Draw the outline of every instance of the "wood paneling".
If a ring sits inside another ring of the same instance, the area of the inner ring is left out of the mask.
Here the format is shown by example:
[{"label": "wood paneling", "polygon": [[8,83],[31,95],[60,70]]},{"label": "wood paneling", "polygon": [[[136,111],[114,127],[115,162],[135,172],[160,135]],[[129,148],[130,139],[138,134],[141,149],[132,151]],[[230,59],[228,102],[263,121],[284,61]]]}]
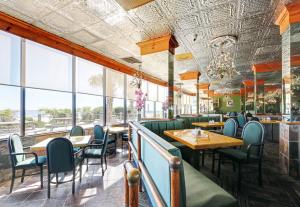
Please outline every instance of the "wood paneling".
[{"label": "wood paneling", "polygon": [[280,71],[282,70],[282,66],[281,61],[277,61],[275,62],[266,63],[254,64],[252,67],[252,71],[257,72],[255,73],[260,73],[271,72]]},{"label": "wood paneling", "polygon": [[183,53],[181,54],[177,54],[176,53],[175,58],[177,61],[181,61],[193,59],[193,57],[192,53]]},{"label": "wood paneling", "polygon": [[284,7],[278,16],[275,22],[275,24],[279,26],[280,28],[280,34],[284,33],[286,31],[290,24],[300,22],[300,2],[299,0],[295,0],[294,2],[289,4]]},{"label": "wood paneling", "polygon": [[184,73],[179,74],[181,80],[197,80],[201,74],[198,70],[194,70],[196,71],[188,71]]},{"label": "wood paneling", "polygon": [[168,50],[173,54],[175,54],[175,48],[179,47],[178,46],[178,43],[176,39],[173,35],[169,34],[158,38],[152,39],[137,43],[137,44],[140,48],[140,53],[141,55],[145,55],[159,52]]},{"label": "wood paneling", "polygon": [[[0,11],[0,29],[10,33],[33,41],[42,44],[59,50],[85,59],[96,63],[112,69],[130,75],[136,74],[137,70],[121,63],[108,57],[81,46],[63,38],[48,32],[18,19],[8,15]],[[143,73],[143,79],[159,85],[167,86],[167,82],[145,73]]]},{"label": "wood paneling", "polygon": [[[246,87],[253,87],[254,85],[254,81],[252,80],[244,80],[243,83]],[[260,80],[262,79],[256,81],[257,86],[258,85],[263,85],[264,84],[264,80]]]},{"label": "wood paneling", "polygon": [[199,83],[201,84],[196,84],[197,88],[201,90],[208,90],[210,85],[209,83]]}]

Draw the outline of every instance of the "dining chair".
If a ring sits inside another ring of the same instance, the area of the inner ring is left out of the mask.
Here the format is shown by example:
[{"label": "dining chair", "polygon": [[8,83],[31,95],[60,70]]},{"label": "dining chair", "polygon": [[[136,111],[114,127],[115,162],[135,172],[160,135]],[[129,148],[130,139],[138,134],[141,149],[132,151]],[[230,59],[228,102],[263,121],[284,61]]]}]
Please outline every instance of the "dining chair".
[{"label": "dining chair", "polygon": [[242,166],[252,163],[258,163],[258,175],[259,173],[258,179],[259,185],[262,186],[262,161],[264,145],[265,128],[262,124],[256,121],[250,121],[245,124],[242,134],[243,142],[243,146],[239,149],[235,148],[230,148],[222,149],[218,150],[219,155],[218,172],[218,178],[220,175],[222,159],[226,158],[231,160],[233,162],[238,164],[238,190],[242,189],[241,188],[242,172]]},{"label": "dining chair", "polygon": [[[24,150],[28,148],[24,148],[21,140],[20,136],[16,134],[12,134],[9,138],[8,141],[8,145],[10,160],[11,161],[12,175],[10,190],[10,194],[11,193],[14,185],[14,181],[16,177],[16,171],[18,170],[22,170],[21,182],[25,181],[24,180],[24,177],[29,175],[27,175],[25,175],[26,170],[38,167],[39,169],[40,167],[40,176],[41,188],[43,188],[43,167],[46,162],[46,157],[44,156],[37,156],[37,154],[33,152],[25,152]],[[31,157],[27,157],[28,155],[32,155]],[[30,174],[30,175],[34,175],[35,174]]]},{"label": "dining chair", "polygon": [[124,133],[120,136],[122,136],[122,145],[121,146],[123,151],[124,142],[126,142],[128,145],[128,133]]},{"label": "dining chair", "polygon": [[[50,141],[47,145],[46,152],[47,150],[47,156],[48,178],[48,198],[50,198],[50,190],[51,192],[50,185],[51,183],[56,184],[60,184],[68,182],[72,182],[72,194],[74,194],[75,190],[75,175],[76,167],[79,166],[80,177],[80,181],[81,183],[82,169],[82,158],[80,155],[79,157],[74,155],[73,146],[70,140],[69,139],[60,137],[62,138],[56,138]],[[58,181],[56,178],[56,182],[52,182],[52,178],[54,178],[50,176],[53,174],[57,175],[59,173],[65,173],[69,172],[71,171],[73,175],[71,180],[63,181]]]},{"label": "dining chair", "polygon": [[83,159],[87,159],[87,171],[89,163],[88,160],[91,159],[100,159],[101,162],[99,163],[91,163],[91,165],[99,165],[100,163],[102,170],[102,175],[104,175],[104,171],[103,162],[104,160],[106,168],[107,169],[106,150],[107,150],[108,140],[108,134],[109,134],[108,130],[107,130],[104,135],[104,139],[103,143],[99,144],[90,144],[84,147],[83,150]]},{"label": "dining chair", "polygon": [[99,144],[103,143],[105,133],[103,127],[99,125],[95,125],[93,130],[94,134],[94,138],[91,143]]},{"label": "dining chair", "polygon": [[[84,136],[85,134],[85,133],[84,129],[80,126],[73,126],[71,130],[69,136]],[[80,150],[80,148],[78,147],[74,147],[73,149],[75,153],[79,152]]]},{"label": "dining chair", "polygon": [[241,137],[243,129],[243,128],[247,122],[248,121],[245,115],[241,113],[239,113],[237,117],[237,118],[238,125],[237,136]]},{"label": "dining chair", "polygon": [[76,126],[72,127],[72,128],[70,132],[70,136],[84,136],[85,134],[85,133],[84,129],[80,126]]},{"label": "dining chair", "polygon": [[[236,120],[232,118],[230,118],[225,122],[222,134],[226,136],[232,137],[236,137],[237,132],[238,124]],[[216,157],[215,159],[215,154],[218,153],[218,150],[213,150],[212,157],[212,173],[214,173],[215,163]]]}]

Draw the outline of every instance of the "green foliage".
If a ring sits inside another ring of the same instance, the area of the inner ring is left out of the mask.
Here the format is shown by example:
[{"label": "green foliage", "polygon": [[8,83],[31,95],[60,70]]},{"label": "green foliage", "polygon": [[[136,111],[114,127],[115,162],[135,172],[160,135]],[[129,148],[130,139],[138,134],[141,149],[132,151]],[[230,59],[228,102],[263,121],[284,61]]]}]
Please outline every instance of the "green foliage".
[{"label": "green foliage", "polygon": [[117,107],[115,108],[114,109],[114,113],[119,114],[119,113],[123,113],[124,112],[124,108],[122,107]]},{"label": "green foliage", "polygon": [[13,115],[13,111],[9,109],[3,109],[5,110],[1,110],[0,113],[0,120],[4,122],[9,122],[14,120]]},{"label": "green foliage", "polygon": [[60,118],[69,117],[73,114],[72,113],[71,109],[57,109],[41,108],[43,109],[39,109],[39,111],[45,113],[45,114],[49,114],[56,118]]}]

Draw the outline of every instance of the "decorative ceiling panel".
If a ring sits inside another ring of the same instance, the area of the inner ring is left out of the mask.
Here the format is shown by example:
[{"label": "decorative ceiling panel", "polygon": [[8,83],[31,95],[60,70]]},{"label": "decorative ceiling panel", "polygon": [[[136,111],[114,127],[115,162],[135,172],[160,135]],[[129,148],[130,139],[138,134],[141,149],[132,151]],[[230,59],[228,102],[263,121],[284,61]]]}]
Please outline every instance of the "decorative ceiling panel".
[{"label": "decorative ceiling panel", "polygon": [[[278,27],[273,24],[274,17],[278,14],[277,6],[289,1],[282,2],[278,0],[157,0],[127,12],[114,0],[13,0],[2,0],[0,4],[0,11],[7,13],[48,31],[61,36],[93,50],[123,62],[128,65],[137,68],[135,64],[126,63],[118,58],[135,56],[141,60],[139,50],[135,43],[164,35],[171,32],[176,36],[180,46],[175,53],[193,53],[194,60],[175,63],[175,74],[182,70],[199,69],[202,73],[201,80],[207,81],[205,73],[206,68],[210,60],[219,53],[210,48],[209,43],[212,39],[224,35],[237,35],[237,44],[229,50],[234,58],[236,66],[243,78],[252,78],[251,64],[258,62],[265,62],[281,58],[281,38]],[[167,81],[165,70],[161,72],[147,67],[147,71]],[[294,47],[293,52],[300,54],[299,48]],[[235,78],[234,81],[241,82],[241,78]],[[159,65],[158,59],[155,68]]]}]

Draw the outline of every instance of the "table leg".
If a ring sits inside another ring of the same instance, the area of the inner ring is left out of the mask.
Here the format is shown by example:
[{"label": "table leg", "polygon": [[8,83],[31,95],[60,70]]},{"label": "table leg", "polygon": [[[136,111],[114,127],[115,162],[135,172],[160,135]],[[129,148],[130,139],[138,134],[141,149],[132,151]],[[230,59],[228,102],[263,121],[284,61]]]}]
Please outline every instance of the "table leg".
[{"label": "table leg", "polygon": [[199,151],[197,150],[193,150],[193,157],[192,164],[195,169],[199,170],[200,168],[200,166],[199,161],[200,163],[199,155]]}]

